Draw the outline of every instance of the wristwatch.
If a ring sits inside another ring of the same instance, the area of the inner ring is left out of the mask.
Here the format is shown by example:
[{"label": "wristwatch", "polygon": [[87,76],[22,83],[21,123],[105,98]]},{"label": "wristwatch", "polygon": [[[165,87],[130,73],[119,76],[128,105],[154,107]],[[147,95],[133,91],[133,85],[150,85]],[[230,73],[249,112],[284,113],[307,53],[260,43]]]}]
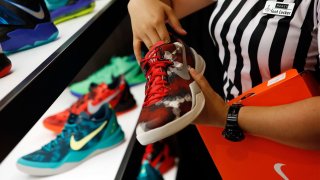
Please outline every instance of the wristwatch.
[{"label": "wristwatch", "polygon": [[243,140],[245,136],[244,135],[243,130],[239,127],[238,122],[238,114],[240,109],[243,105],[239,103],[235,103],[230,106],[228,111],[226,124],[225,128],[222,133],[222,134],[226,139],[231,141],[236,142]]}]

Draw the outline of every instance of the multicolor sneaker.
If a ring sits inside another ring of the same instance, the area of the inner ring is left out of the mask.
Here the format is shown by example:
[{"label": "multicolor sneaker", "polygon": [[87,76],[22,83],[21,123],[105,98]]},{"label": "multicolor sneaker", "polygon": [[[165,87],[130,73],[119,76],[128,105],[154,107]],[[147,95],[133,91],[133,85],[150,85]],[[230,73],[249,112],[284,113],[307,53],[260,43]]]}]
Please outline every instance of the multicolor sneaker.
[{"label": "multicolor sneaker", "polygon": [[55,24],[56,24],[87,14],[93,11],[95,6],[95,1],[93,0],[45,0],[45,1],[50,12],[53,20]]},{"label": "multicolor sneaker", "polygon": [[130,55],[132,56],[114,57],[111,58],[111,62],[92,74],[84,80],[73,84],[70,87],[71,93],[76,96],[79,97],[83,96],[84,94],[88,93],[88,87],[89,87],[91,83],[99,84],[103,82],[108,84],[112,82],[112,77],[114,76],[116,77],[122,74],[124,74],[126,80],[130,87],[137,84],[144,83],[146,80],[137,61],[134,56],[135,55]]},{"label": "multicolor sneaker", "polygon": [[81,112],[86,111],[88,100],[93,98],[95,94],[95,90],[99,92],[99,90],[95,84],[92,84],[90,88],[91,88],[90,92],[84,96],[79,99],[68,108],[56,114],[50,116],[45,119],[44,118],[43,124],[46,128],[56,133],[60,133],[63,129],[68,119],[73,118],[77,118],[75,117],[81,113]]},{"label": "multicolor sneaker", "polygon": [[160,172],[156,169],[150,165],[148,161],[144,161],[141,166],[141,168],[139,174],[137,178],[137,180],[162,180],[164,179]]},{"label": "multicolor sneaker", "polygon": [[137,179],[162,179],[162,175],[167,172],[175,166],[175,156],[169,144],[162,141],[147,145],[143,157],[140,172]]},{"label": "multicolor sneaker", "polygon": [[141,61],[140,64],[145,74],[147,81],[145,89],[145,98],[141,113],[140,114],[136,131],[138,141],[143,145],[149,144],[158,141],[176,133],[191,123],[199,114],[203,108],[205,103],[205,99],[203,93],[194,80],[190,75],[188,71],[188,66],[195,68],[196,71],[204,73],[205,67],[205,62],[200,55],[197,54],[196,51],[189,47],[180,40],[175,41],[177,42],[169,43],[159,42],[155,44]]},{"label": "multicolor sneaker", "polygon": [[6,75],[10,72],[12,66],[11,62],[4,54],[0,52],[0,78],[5,76]]},{"label": "multicolor sneaker", "polygon": [[3,53],[7,54],[27,49],[47,43],[53,41],[58,35],[58,30],[54,24],[51,21],[49,12],[43,0],[1,0],[0,3],[0,49]]},{"label": "multicolor sneaker", "polygon": [[114,111],[110,108],[108,104],[104,104],[96,113],[91,116],[83,112],[75,118],[69,118],[68,122],[62,132],[53,140],[41,148],[41,149],[20,158],[17,162],[18,169],[28,174],[36,176],[45,176],[57,174],[70,170],[89,158],[97,154],[107,150],[121,143],[124,139],[124,133],[117,121]]},{"label": "multicolor sneaker", "polygon": [[43,122],[44,126],[48,129],[52,131],[57,133],[61,132],[68,118],[79,115],[83,111],[88,112],[86,113],[92,114],[96,112],[104,103],[109,103],[117,113],[117,115],[124,113],[133,109],[136,107],[136,102],[123,76],[120,76],[114,79],[113,83],[109,84],[102,83],[97,86],[91,86],[91,91],[81,98],[76,102],[69,108],[63,111],[51,116],[47,117]]}]

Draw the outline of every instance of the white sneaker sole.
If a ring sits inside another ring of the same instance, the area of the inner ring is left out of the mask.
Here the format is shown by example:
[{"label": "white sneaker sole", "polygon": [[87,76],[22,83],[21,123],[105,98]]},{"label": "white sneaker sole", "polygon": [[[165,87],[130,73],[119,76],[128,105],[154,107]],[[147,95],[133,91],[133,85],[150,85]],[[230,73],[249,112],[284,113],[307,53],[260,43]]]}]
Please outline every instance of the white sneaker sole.
[{"label": "white sneaker sole", "polygon": [[64,172],[68,171],[74,168],[91,158],[95,156],[111,149],[115,148],[120,145],[126,140],[124,139],[118,143],[106,148],[97,150],[85,158],[78,162],[73,162],[75,163],[69,162],[64,164],[57,168],[37,168],[29,166],[21,165],[23,164],[16,163],[17,168],[21,171],[32,176],[49,176],[63,173]]}]

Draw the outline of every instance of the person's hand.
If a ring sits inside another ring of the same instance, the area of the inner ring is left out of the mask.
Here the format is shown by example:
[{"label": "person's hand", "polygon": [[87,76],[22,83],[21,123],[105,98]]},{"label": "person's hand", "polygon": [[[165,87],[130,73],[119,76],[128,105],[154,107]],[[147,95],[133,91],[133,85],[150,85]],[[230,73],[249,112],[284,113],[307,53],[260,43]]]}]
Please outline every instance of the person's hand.
[{"label": "person's hand", "polygon": [[133,47],[136,58],[139,60],[141,59],[141,43],[145,44],[148,49],[157,42],[161,40],[165,42],[169,42],[170,40],[169,34],[165,24],[168,22],[173,29],[180,35],[185,35],[186,32],[181,26],[178,19],[174,13],[172,8],[167,4],[159,0],[131,0],[128,4],[128,10],[130,15],[133,34]]},{"label": "person's hand", "polygon": [[226,122],[227,114],[229,107],[229,105],[212,89],[210,85],[202,74],[197,72],[192,68],[188,68],[191,75],[201,89],[205,97],[205,106],[204,108],[198,117],[194,122],[196,124],[211,125],[213,126],[224,127]]}]

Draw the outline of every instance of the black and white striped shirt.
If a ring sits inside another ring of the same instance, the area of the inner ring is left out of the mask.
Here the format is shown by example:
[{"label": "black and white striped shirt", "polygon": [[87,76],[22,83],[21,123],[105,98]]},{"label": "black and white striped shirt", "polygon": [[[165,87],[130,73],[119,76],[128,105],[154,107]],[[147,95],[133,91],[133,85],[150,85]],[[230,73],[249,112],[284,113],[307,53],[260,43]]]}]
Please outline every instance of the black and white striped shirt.
[{"label": "black and white striped shirt", "polygon": [[295,3],[295,5],[291,16],[284,16],[264,14],[263,9],[265,8],[266,0],[218,0],[215,8],[210,19],[209,28],[213,41],[218,49],[219,57],[223,65],[225,71],[224,76],[224,91],[226,99],[230,100],[247,90],[291,68],[295,68],[299,71],[308,70],[316,70],[319,66],[318,30],[320,17],[320,13],[319,0],[278,0],[278,2]]}]

